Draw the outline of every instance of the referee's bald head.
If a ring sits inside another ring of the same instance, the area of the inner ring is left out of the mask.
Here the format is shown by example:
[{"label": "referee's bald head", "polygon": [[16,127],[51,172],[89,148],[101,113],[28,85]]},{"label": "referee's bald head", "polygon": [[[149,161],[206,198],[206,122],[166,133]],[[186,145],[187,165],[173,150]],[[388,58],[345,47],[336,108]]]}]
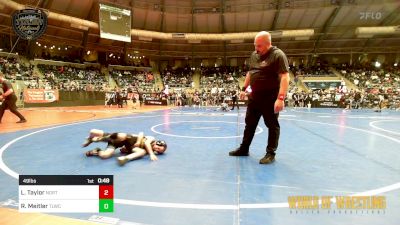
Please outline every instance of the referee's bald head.
[{"label": "referee's bald head", "polygon": [[271,43],[271,34],[269,32],[265,31],[263,31],[259,32],[255,37],[255,40],[260,39],[265,41],[269,43]]},{"label": "referee's bald head", "polygon": [[257,53],[257,54],[262,55],[266,53],[271,46],[271,37],[270,33],[265,31],[260,31],[256,36],[254,42],[255,49]]}]

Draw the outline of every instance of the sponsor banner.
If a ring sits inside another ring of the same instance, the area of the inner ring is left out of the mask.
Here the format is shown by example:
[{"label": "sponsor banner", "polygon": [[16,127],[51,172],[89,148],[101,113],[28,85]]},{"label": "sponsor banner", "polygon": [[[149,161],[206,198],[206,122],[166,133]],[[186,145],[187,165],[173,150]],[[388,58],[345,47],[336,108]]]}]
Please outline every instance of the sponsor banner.
[{"label": "sponsor banner", "polygon": [[127,97],[128,100],[133,99],[139,99],[139,94],[135,93],[129,93],[128,92]]},{"label": "sponsor banner", "polygon": [[[247,106],[247,100],[238,100],[238,105],[241,106]],[[228,102],[229,107],[230,106],[232,106],[232,102],[230,99]]]},{"label": "sponsor banner", "polygon": [[54,90],[36,89],[26,89],[24,92],[24,102],[27,103],[47,103],[54,102],[59,100],[59,94],[58,90]]},{"label": "sponsor banner", "polygon": [[314,107],[319,108],[339,108],[340,104],[340,102],[338,101],[314,101]]},{"label": "sponsor banner", "polygon": [[145,101],[145,105],[161,105],[166,106],[167,104],[167,100],[157,99],[159,100],[150,100],[146,99]]}]

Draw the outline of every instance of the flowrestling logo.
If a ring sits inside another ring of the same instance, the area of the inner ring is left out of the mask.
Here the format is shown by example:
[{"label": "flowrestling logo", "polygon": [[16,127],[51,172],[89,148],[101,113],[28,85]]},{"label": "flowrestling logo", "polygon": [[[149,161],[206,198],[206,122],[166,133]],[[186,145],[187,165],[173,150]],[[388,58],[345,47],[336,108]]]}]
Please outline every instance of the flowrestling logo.
[{"label": "flowrestling logo", "polygon": [[39,9],[25,9],[14,12],[12,19],[12,25],[15,32],[18,36],[24,39],[29,40],[34,40],[40,37],[46,31],[47,25],[47,16],[45,12]]}]

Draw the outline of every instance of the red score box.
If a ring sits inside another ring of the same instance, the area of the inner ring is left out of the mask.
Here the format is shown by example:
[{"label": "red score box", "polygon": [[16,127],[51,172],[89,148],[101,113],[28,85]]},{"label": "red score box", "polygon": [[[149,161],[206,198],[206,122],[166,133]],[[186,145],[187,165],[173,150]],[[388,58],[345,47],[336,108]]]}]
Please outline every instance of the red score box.
[{"label": "red score box", "polygon": [[100,185],[99,188],[99,199],[113,199],[113,185]]}]

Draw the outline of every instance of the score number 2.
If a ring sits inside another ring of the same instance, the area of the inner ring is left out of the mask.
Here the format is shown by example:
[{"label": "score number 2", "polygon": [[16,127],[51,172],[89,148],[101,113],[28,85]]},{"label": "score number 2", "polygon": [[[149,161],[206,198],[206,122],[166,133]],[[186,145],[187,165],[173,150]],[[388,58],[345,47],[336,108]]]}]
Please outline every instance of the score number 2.
[{"label": "score number 2", "polygon": [[99,192],[99,198],[102,199],[113,199],[113,186],[111,185],[100,185]]}]

